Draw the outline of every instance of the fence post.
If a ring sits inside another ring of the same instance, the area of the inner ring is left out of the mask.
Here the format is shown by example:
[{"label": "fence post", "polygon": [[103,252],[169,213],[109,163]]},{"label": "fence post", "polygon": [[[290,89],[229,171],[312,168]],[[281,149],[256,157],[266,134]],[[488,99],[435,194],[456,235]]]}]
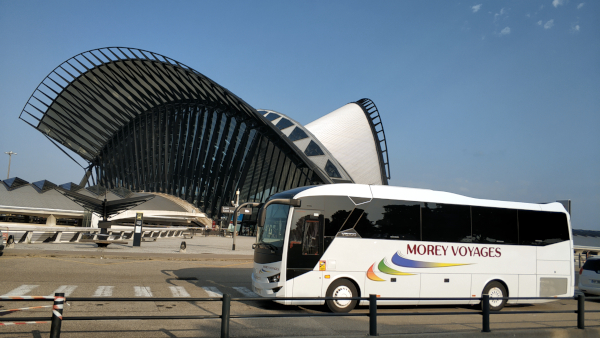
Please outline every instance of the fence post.
[{"label": "fence post", "polygon": [[578,302],[577,309],[577,325],[578,329],[585,329],[585,295],[581,294],[579,294],[577,298]]},{"label": "fence post", "polygon": [[377,295],[375,294],[370,294],[369,297],[369,336],[378,336],[377,331]]},{"label": "fence post", "polygon": [[482,332],[491,332],[490,327],[489,317],[490,313],[489,298],[489,294],[483,294],[482,297]]},{"label": "fence post", "polygon": [[51,321],[51,325],[50,338],[60,338],[62,318],[63,308],[65,300],[64,293],[55,293],[55,295],[52,313]]},{"label": "fence post", "polygon": [[221,331],[221,338],[229,338],[229,329],[230,309],[230,300],[231,296],[228,294],[224,294],[222,300]]}]

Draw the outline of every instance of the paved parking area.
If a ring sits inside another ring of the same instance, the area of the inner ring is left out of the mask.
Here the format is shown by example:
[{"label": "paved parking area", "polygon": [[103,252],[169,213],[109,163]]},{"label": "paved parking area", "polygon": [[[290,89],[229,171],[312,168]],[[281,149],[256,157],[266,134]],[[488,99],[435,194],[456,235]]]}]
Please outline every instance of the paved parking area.
[{"label": "paved parking area", "polygon": [[[94,257],[109,256],[113,258],[148,258],[152,257],[182,260],[193,260],[217,258],[230,259],[252,259],[253,255],[252,245],[255,241],[255,237],[241,236],[236,237],[236,251],[232,250],[233,238],[229,237],[207,236],[195,236],[191,238],[160,238],[155,241],[143,241],[139,247],[133,247],[132,239],[128,244],[111,244],[105,248],[100,248],[94,243],[89,242],[69,243],[58,243],[15,244],[15,248],[4,250],[4,256],[20,256],[24,255],[35,256],[55,256]],[[185,253],[180,252],[180,244],[185,241],[186,249]]]}]

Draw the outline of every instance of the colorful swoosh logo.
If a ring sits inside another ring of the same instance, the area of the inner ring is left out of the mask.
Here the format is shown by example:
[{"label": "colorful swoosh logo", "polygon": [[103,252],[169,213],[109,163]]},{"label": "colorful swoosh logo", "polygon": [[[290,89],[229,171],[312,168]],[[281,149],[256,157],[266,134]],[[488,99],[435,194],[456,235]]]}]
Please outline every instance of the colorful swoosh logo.
[{"label": "colorful swoosh logo", "polygon": [[469,264],[442,263],[430,262],[419,261],[408,259],[404,257],[397,251],[392,258],[392,263],[398,266],[413,268],[431,268],[446,267],[466,265],[471,265]]},{"label": "colorful swoosh logo", "polygon": [[[471,265],[469,264],[444,263],[428,262],[413,260],[403,257],[400,252],[396,252],[392,258],[392,263],[397,266],[412,268],[431,268],[448,267],[466,265]],[[379,263],[377,267],[380,272],[390,275],[415,275],[412,273],[408,273],[393,269],[394,268],[389,267],[388,263],[384,257]],[[374,271],[374,267],[376,263],[373,263],[367,272],[367,278],[374,281],[385,281],[385,279],[380,278]]]},{"label": "colorful swoosh logo", "polygon": [[395,275],[414,275],[411,273],[407,273],[396,270],[389,267],[386,263],[385,258],[381,260],[378,266],[378,270],[386,274]]},{"label": "colorful swoosh logo", "polygon": [[375,274],[373,270],[375,263],[373,263],[371,267],[368,269],[367,274],[367,278],[374,281],[384,281],[386,280],[382,279]]}]

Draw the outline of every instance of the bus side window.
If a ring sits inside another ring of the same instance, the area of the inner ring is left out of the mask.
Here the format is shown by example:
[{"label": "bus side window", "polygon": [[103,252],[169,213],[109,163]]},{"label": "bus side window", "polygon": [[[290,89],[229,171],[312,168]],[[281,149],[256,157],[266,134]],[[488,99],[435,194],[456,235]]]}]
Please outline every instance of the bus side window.
[{"label": "bus side window", "polygon": [[472,242],[470,208],[470,206],[464,205],[459,205],[436,203],[424,203],[424,207],[421,209],[422,215],[422,241],[445,242]]},{"label": "bus side window", "polygon": [[474,242],[479,243],[515,244],[518,244],[518,234],[517,209],[510,209],[474,206],[471,208],[472,234]]},{"label": "bus side window", "polygon": [[565,214],[560,212],[535,211],[527,210],[518,210],[519,228],[519,244],[524,245],[546,245],[569,240],[568,222]]}]

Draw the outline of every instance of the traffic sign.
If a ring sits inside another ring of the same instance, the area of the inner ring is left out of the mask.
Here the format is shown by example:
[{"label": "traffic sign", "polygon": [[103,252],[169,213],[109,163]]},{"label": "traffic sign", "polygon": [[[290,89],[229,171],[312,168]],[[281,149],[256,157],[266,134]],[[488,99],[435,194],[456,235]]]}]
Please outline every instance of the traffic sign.
[{"label": "traffic sign", "polygon": [[221,212],[224,213],[229,214],[233,214],[235,210],[235,207],[227,206],[222,206]]}]

